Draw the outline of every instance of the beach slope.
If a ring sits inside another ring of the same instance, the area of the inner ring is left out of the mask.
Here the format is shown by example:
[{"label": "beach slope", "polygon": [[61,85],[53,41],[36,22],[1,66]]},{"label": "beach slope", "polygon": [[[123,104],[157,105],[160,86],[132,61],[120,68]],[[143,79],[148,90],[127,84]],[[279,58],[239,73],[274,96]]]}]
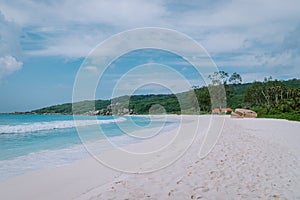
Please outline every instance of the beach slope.
[{"label": "beach slope", "polygon": [[[0,182],[0,199],[114,199],[300,199],[300,163],[300,123],[283,120],[265,119],[233,119],[226,117],[221,117],[224,122],[220,136],[211,152],[204,158],[199,157],[199,151],[209,129],[211,116],[181,116],[185,119],[181,125],[182,131],[186,133],[187,137],[192,137],[196,127],[197,134],[193,139],[192,144],[186,148],[186,142],[182,139],[183,146],[178,141],[162,158],[158,155],[149,158],[141,167],[141,173],[130,174],[117,171],[101,164],[92,158],[61,167],[43,170],[15,177]],[[152,138],[142,143],[134,144],[127,147],[128,150],[146,150],[171,141],[175,134],[173,130]],[[143,169],[156,169],[151,167],[158,166],[166,155],[174,156],[176,153],[181,156],[175,162],[167,164],[164,168],[143,173]],[[114,152],[105,152],[110,156],[114,156]]]}]

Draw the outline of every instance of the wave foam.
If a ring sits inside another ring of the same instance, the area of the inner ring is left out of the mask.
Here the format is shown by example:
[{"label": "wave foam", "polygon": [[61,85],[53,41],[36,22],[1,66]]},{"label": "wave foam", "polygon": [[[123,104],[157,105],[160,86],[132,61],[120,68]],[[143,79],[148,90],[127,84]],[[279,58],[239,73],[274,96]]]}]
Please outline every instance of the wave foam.
[{"label": "wave foam", "polygon": [[107,124],[111,123],[118,122],[126,121],[126,118],[116,118],[118,119],[100,120],[71,120],[61,121],[41,122],[37,122],[29,124],[16,125],[10,126],[12,125],[0,125],[0,134],[23,133],[49,130],[58,129],[73,128],[77,126],[87,126],[99,124]]}]

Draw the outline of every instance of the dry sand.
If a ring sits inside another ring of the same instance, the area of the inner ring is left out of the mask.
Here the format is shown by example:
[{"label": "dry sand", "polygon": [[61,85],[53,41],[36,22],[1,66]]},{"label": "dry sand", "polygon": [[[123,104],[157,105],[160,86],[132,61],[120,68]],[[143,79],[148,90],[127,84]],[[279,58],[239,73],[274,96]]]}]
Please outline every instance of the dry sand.
[{"label": "dry sand", "polygon": [[[140,160],[141,165],[134,169],[135,162],[123,165],[124,169],[131,169],[140,173],[132,174],[122,173],[100,164],[94,159],[84,160],[67,166],[35,172],[11,178],[0,183],[0,199],[94,199],[181,199],[300,199],[300,143],[300,123],[283,120],[259,119],[231,119],[227,117],[218,118],[221,123],[225,121],[220,138],[210,153],[203,159],[199,159],[199,150],[207,132],[211,116],[183,116],[184,120],[181,127],[181,133],[185,133],[185,137],[179,136],[179,140],[172,144],[170,148],[163,152],[159,152]],[[153,138],[145,142],[127,146],[126,151],[136,151],[147,152],[171,141],[176,133],[172,131]],[[183,154],[176,162],[162,169],[147,173],[142,172],[160,167],[175,159],[179,154]],[[197,134],[191,146],[185,151],[191,138],[193,139],[193,131],[197,128],[198,120],[200,125],[196,130]],[[114,151],[104,153],[106,157],[121,156]],[[126,162],[126,158],[119,158],[122,162]]]}]

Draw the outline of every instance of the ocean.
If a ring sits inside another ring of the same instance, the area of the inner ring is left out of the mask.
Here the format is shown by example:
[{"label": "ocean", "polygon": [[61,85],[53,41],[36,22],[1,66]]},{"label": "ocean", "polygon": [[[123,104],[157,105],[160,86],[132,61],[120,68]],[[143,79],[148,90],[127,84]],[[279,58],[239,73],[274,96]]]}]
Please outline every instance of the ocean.
[{"label": "ocean", "polygon": [[[91,156],[84,146],[83,142],[95,147],[98,153],[109,150],[104,141],[107,136],[115,145],[119,146],[131,144],[143,141],[143,139],[135,137],[131,137],[129,133],[139,130],[161,127],[159,134],[174,128],[178,125],[176,119],[161,120],[157,117],[154,121],[151,117],[143,116],[76,116],[76,124],[82,130],[79,135],[75,126],[74,119],[72,115],[28,115],[0,114],[0,180],[14,176],[41,169],[56,167],[70,164],[76,161],[87,158]],[[95,126],[102,129],[102,134],[95,130]]]}]

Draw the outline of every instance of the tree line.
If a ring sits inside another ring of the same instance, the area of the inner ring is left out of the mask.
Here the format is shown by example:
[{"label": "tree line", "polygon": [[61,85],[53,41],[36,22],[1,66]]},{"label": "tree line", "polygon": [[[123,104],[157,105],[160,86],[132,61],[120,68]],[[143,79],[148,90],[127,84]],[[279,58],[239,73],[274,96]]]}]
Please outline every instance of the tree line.
[{"label": "tree line", "polygon": [[252,83],[242,83],[242,76],[235,72],[231,74],[223,71],[218,71],[208,76],[209,83],[205,86],[195,86],[189,91],[176,94],[167,94],[153,95],[155,94],[143,95],[125,96],[109,100],[84,101],[76,103],[76,111],[72,110],[72,103],[52,106],[32,111],[36,113],[49,113],[72,114],[82,114],[91,110],[98,110],[105,109],[113,102],[117,102],[122,103],[123,99],[128,108],[139,114],[147,114],[150,110],[160,109],[164,108],[164,112],[171,114],[195,114],[210,113],[213,108],[227,107],[234,108],[243,108],[252,109],[257,112],[262,117],[269,117],[284,118],[300,120],[300,79],[284,80],[274,80],[270,76],[261,81],[255,81]]},{"label": "tree line", "polygon": [[[220,72],[215,72],[208,77],[211,82],[208,86],[200,87],[193,87],[194,91],[197,95],[201,109],[208,112],[212,108],[226,107],[237,108],[243,108],[252,109],[258,113],[260,117],[266,117],[283,118],[296,120],[300,120],[300,79],[282,80],[274,80],[271,76],[266,78],[262,81],[255,81],[252,83],[246,83],[242,84],[242,76],[235,72],[230,76],[227,72],[219,71]],[[226,99],[211,98],[214,92],[218,94],[220,98],[226,98]],[[207,101],[210,97],[212,101]],[[224,101],[226,105],[222,104]],[[221,93],[225,93],[225,95]]]}]

